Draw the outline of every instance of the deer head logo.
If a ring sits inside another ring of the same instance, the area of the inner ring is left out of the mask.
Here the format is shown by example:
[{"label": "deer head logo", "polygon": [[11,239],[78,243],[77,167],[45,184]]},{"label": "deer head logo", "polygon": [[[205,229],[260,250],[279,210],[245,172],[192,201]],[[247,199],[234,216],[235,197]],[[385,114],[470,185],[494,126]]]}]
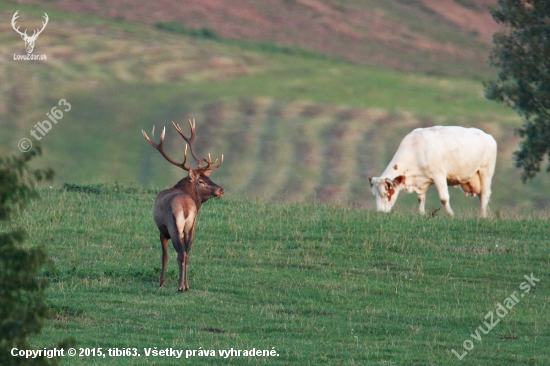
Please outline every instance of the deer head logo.
[{"label": "deer head logo", "polygon": [[18,10],[13,16],[11,23],[14,30],[19,34],[20,34],[25,43],[25,47],[28,54],[32,53],[35,45],[35,42],[38,36],[45,28],[47,24],[49,19],[46,13],[43,17],[45,20],[41,30],[34,30],[32,36],[27,36],[27,29],[23,32],[19,31],[19,25],[16,29],[16,20],[19,16],[18,15]]}]

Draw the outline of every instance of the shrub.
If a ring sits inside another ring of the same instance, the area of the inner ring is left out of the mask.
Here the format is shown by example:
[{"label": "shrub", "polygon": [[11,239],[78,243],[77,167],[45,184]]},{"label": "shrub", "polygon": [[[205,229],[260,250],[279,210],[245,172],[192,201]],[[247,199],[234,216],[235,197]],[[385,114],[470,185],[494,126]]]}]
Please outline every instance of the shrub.
[{"label": "shrub", "polygon": [[[33,350],[28,341],[28,337],[41,331],[45,320],[50,317],[50,311],[45,302],[45,290],[48,283],[45,278],[38,275],[41,268],[48,263],[44,245],[40,245],[34,248],[26,249],[21,246],[26,236],[26,231],[20,227],[9,232],[0,232],[0,365],[58,365],[57,359],[41,355],[35,358],[15,357],[11,354],[12,349],[25,350]],[[51,180],[53,173],[52,169],[39,170],[29,170],[28,161],[40,153],[39,147],[35,147],[31,152],[17,157],[0,157],[0,221],[9,222],[16,213],[17,209],[24,208],[28,201],[38,195],[34,187],[35,182],[43,180]],[[74,342],[70,338],[55,345],[56,349],[64,349]]]}]

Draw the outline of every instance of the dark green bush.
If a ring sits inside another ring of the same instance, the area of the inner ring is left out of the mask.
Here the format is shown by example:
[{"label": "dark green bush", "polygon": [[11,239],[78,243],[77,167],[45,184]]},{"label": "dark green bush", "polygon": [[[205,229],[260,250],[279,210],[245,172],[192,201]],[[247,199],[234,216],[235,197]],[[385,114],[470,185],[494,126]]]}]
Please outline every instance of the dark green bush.
[{"label": "dark green bush", "polygon": [[[45,301],[45,290],[48,284],[47,279],[39,274],[42,267],[49,264],[44,245],[27,249],[21,246],[27,234],[23,228],[17,228],[7,232],[0,231],[0,365],[57,365],[59,360],[42,355],[35,358],[15,357],[11,354],[12,349],[25,350],[35,349],[28,341],[28,337],[34,334],[40,333],[46,319],[51,316],[50,308]],[[33,183],[43,180],[50,180],[53,176],[52,169],[38,170],[30,170],[27,162],[40,153],[40,149],[36,146],[32,151],[21,156],[6,157],[0,156],[0,221],[9,222],[16,213],[18,208],[23,209],[29,200],[38,196]],[[74,342],[70,340],[65,340],[53,346],[58,349],[64,349]]]}]

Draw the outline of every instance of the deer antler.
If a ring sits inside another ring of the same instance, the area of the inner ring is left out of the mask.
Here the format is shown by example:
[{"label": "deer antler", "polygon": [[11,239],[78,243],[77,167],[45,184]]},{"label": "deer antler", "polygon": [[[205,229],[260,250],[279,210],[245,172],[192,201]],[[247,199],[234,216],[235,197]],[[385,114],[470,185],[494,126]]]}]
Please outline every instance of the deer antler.
[{"label": "deer antler", "polygon": [[171,159],[165,152],[163,147],[165,135],[165,127],[164,127],[161,135],[159,144],[156,144],[153,139],[154,139],[154,133],[155,127],[153,126],[151,139],[146,134],[142,129],[142,134],[147,141],[156,149],[160,152],[165,159],[172,164],[185,170],[188,171],[191,169],[190,167],[185,165],[187,158],[187,145],[185,146],[184,159],[183,163],[179,163]]},{"label": "deer antler", "polygon": [[[212,161],[210,154],[208,154],[208,159],[204,158],[200,159],[198,164],[199,168],[204,170],[207,171],[211,171],[216,169],[220,167],[223,163],[223,158],[224,160],[223,153],[221,156],[221,160],[219,164],[215,165],[218,160],[216,157],[216,160]],[[208,164],[204,167],[201,167],[203,162],[205,162]]]},{"label": "deer antler", "polygon": [[191,122],[191,118],[189,121],[191,133],[191,137],[187,138],[183,133],[179,124],[175,124],[173,121],[172,124],[177,131],[187,143],[190,147],[191,154],[197,163],[198,164],[200,165],[200,160],[197,156],[195,152],[194,146],[195,134],[195,122],[194,118]]},{"label": "deer antler", "polygon": [[[184,135],[179,124],[172,122],[172,124],[176,130],[186,142],[184,157],[184,162],[180,164],[168,157],[163,148],[163,146],[165,135],[165,128],[163,128],[159,144],[154,143],[154,133],[155,127],[153,126],[151,139],[142,129],[142,134],[149,143],[162,154],[164,158],[172,164],[181,168],[187,171],[191,169],[190,167],[185,165],[187,158],[187,147],[190,147],[191,154],[195,160],[198,167],[195,169],[199,169],[202,171],[208,176],[210,172],[220,167],[223,163],[223,153],[220,162],[216,165],[218,159],[213,161],[209,153],[208,158],[203,158],[199,159],[196,154],[194,149],[195,131],[195,119],[189,120],[191,132],[191,136],[189,138]],[[206,166],[202,166],[203,162],[207,164]]]},{"label": "deer antler", "polygon": [[20,31],[19,30],[19,25],[16,29],[16,19],[19,18],[18,13],[18,11],[16,11],[12,18],[11,24],[13,29],[19,34],[22,36],[26,36],[28,37],[26,33],[27,30],[26,29],[24,33]]},{"label": "deer antler", "polygon": [[[220,167],[223,163],[223,153],[222,158],[218,165],[212,166],[211,165],[216,163],[219,160],[217,159],[213,161],[208,153],[208,159],[205,158],[199,159],[195,153],[195,120],[193,117],[193,121],[189,120],[189,127],[191,127],[191,137],[187,138],[183,133],[179,124],[172,123],[173,126],[188,144],[191,149],[191,154],[197,163],[198,168],[207,171],[211,171]],[[203,162],[206,162],[206,166],[204,168],[202,165]]]},{"label": "deer antler", "polygon": [[[191,133],[191,137],[187,138],[183,133],[181,127],[177,124],[173,122],[172,123],[174,127],[184,140],[189,144],[191,153],[193,157],[197,163],[198,167],[206,171],[211,171],[220,167],[223,162],[223,153],[221,160],[219,164],[215,166],[210,166],[215,163],[219,160],[212,161],[209,153],[208,159],[204,158],[199,159],[196,154],[194,149],[195,131],[195,119],[189,121]],[[202,167],[203,162],[207,163],[207,167]]]}]

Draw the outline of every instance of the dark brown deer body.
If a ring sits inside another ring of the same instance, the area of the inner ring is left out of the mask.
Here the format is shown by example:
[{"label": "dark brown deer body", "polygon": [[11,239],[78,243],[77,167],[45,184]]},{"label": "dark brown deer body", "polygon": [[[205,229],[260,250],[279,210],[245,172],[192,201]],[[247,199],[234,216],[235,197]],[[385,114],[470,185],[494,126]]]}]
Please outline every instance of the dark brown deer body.
[{"label": "dark brown deer body", "polygon": [[[188,267],[189,251],[193,242],[196,218],[202,204],[212,197],[221,197],[224,190],[209,179],[210,172],[223,164],[223,155],[219,164],[213,165],[217,162],[210,159],[198,159],[194,151],[195,123],[190,121],[191,131],[191,137],[187,138],[182,132],[180,127],[172,122],[173,126],[189,145],[192,155],[197,163],[197,168],[193,169],[185,165],[187,158],[187,147],[186,145],[184,162],[180,164],[169,158],[165,153],[163,147],[165,133],[164,129],[158,145],[142,131],[142,133],[149,143],[154,147],[171,163],[189,172],[188,176],[177,183],[174,187],[161,191],[157,196],[153,212],[154,220],[159,230],[162,249],[162,267],[160,279],[160,288],[165,284],[165,274],[168,255],[168,242],[170,238],[178,255],[179,277],[178,290],[184,291],[189,289],[188,280]],[[154,139],[154,127],[152,137]]]}]

